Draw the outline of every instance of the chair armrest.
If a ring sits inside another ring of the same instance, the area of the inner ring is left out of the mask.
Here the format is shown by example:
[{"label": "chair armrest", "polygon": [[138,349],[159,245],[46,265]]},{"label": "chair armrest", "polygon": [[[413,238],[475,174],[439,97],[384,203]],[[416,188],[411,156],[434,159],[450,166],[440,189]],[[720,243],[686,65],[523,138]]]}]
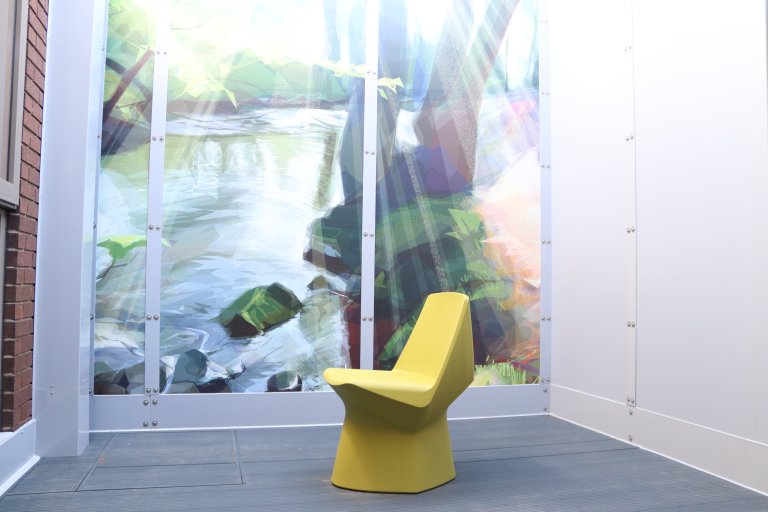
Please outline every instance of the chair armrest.
[{"label": "chair armrest", "polygon": [[398,370],[387,371],[329,368],[322,374],[328,384],[335,388],[342,386],[351,386],[399,402],[416,407],[426,407],[430,402],[434,390],[435,380],[417,373]]}]

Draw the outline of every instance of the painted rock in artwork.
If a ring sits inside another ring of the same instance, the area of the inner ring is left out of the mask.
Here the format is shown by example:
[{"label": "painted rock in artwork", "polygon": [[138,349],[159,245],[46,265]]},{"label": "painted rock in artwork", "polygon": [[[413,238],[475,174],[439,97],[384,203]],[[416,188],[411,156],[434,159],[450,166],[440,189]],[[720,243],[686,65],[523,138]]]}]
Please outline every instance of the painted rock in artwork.
[{"label": "painted rock in artwork", "polygon": [[265,287],[261,286],[250,289],[242,294],[228,307],[222,310],[218,318],[219,322],[226,328],[232,338],[242,338],[256,336],[293,318],[302,309],[302,303],[291,290],[278,283],[274,283]]}]

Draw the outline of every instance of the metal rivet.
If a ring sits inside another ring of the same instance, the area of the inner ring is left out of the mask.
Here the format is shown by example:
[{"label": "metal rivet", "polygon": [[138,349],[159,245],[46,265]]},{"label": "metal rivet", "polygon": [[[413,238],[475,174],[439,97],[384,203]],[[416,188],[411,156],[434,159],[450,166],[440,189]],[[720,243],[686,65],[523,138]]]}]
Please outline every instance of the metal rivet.
[{"label": "metal rivet", "polygon": [[145,399],[144,401],[143,399],[143,404],[144,406],[148,406],[149,405],[149,401]]},{"label": "metal rivet", "polygon": [[634,227],[629,228],[632,230],[630,231],[634,233],[635,231],[635,227]]},{"label": "metal rivet", "polygon": [[153,399],[152,402],[153,405],[157,405],[158,404],[158,400],[157,399]]},{"label": "metal rivet", "polygon": [[159,389],[158,391],[158,388],[154,388],[153,391],[154,393],[158,393]]},{"label": "metal rivet", "polygon": [[629,410],[629,414],[630,416],[633,415],[633,410],[631,407]]},{"label": "metal rivet", "polygon": [[630,442],[633,441],[633,437],[634,436],[630,435],[629,434],[628,439]]},{"label": "metal rivet", "polygon": [[152,423],[153,428],[155,425],[156,427],[158,423],[157,420],[153,420]]},{"label": "metal rivet", "polygon": [[635,324],[637,323],[633,322],[631,323],[631,327],[635,328],[634,327],[637,325]]},{"label": "metal rivet", "polygon": [[161,229],[160,225],[156,225],[155,228],[155,229],[159,231]]},{"label": "metal rivet", "polygon": [[153,136],[152,139],[152,141],[157,141],[157,136]]},{"label": "metal rivet", "polygon": [[154,320],[158,320],[159,319],[159,315],[155,314],[153,317]]},{"label": "metal rivet", "polygon": [[148,229],[151,230],[152,230],[154,229],[154,225],[150,224],[149,226],[148,224]]},{"label": "metal rivet", "polygon": [[146,421],[143,422],[143,427],[146,427],[144,428],[148,427],[148,422]]},{"label": "metal rivet", "polygon": [[548,392],[548,388],[543,388],[543,392],[546,393]]},{"label": "metal rivet", "polygon": [[[147,315],[146,318],[147,320],[151,320],[152,318],[152,316],[151,315]],[[147,392],[149,392],[149,388],[147,388]]]},{"label": "metal rivet", "polygon": [[543,406],[543,411],[548,411],[548,407],[547,406]]},{"label": "metal rivet", "polygon": [[162,136],[161,136],[157,139],[162,142],[163,140],[164,142],[164,137]]},{"label": "metal rivet", "polygon": [[547,319],[547,321],[551,321],[551,317],[549,316],[545,319]]},{"label": "metal rivet", "polygon": [[546,317],[541,317],[541,321],[546,321]]},{"label": "metal rivet", "polygon": [[626,398],[626,402],[628,403],[630,402],[630,398],[628,395]]},{"label": "metal rivet", "polygon": [[631,397],[630,401],[633,405],[635,403],[635,399],[633,397],[632,399]]},{"label": "metal rivet", "polygon": [[151,388],[147,387],[146,386],[145,391],[146,393],[150,393],[151,392]]}]

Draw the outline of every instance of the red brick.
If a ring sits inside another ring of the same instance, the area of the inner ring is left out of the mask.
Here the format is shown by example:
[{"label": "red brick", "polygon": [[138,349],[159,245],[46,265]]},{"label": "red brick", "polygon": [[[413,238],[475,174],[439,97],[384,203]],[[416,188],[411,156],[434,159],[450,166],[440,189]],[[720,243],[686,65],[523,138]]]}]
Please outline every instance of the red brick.
[{"label": "red brick", "polygon": [[15,320],[20,319],[24,317],[24,303],[6,303],[4,307],[4,318],[8,320]]},{"label": "red brick", "polygon": [[29,22],[29,26],[36,34],[42,38],[44,38],[46,34],[46,30],[39,19],[33,15],[28,17]]},{"label": "red brick", "polygon": [[[33,322],[31,318],[25,318],[27,319],[15,320],[5,320],[3,324],[3,336],[6,338],[19,338],[27,335],[31,335],[33,330]],[[18,356],[21,354],[16,354],[14,355]],[[31,358],[30,363],[31,365]]]},{"label": "red brick", "polygon": [[20,406],[26,402],[31,401],[32,397],[32,385],[28,385],[15,392],[11,393],[3,393],[3,407],[5,408],[12,409]]},{"label": "red brick", "polygon": [[[20,247],[21,243],[21,238],[23,234],[16,232],[11,232],[9,231],[6,236],[6,241],[7,247],[12,248],[16,248]],[[11,263],[5,263],[10,265]]]},{"label": "red brick", "polygon": [[30,351],[17,355],[12,358],[4,357],[4,359],[10,359],[11,363],[6,366],[10,373],[18,374],[25,369],[31,368],[33,359],[32,357],[32,353],[33,352]]},{"label": "red brick", "polygon": [[34,296],[34,287],[30,285],[5,285],[5,300],[11,302],[20,302],[33,300]]},{"label": "red brick", "polygon": [[[6,265],[20,267],[32,267],[35,263],[35,254],[22,250],[9,250],[6,255]],[[17,300],[12,300],[6,297],[6,301],[17,302]],[[12,247],[9,243],[9,248],[13,249],[17,249],[17,247]]]},{"label": "red brick", "polygon": [[13,357],[32,350],[33,348],[33,337],[32,334],[12,339],[7,339],[3,341],[3,354],[8,357],[8,356]]},{"label": "red brick", "polygon": [[21,421],[15,425],[16,429],[31,419],[32,413],[32,401],[30,400],[21,405],[21,411],[22,421]]},{"label": "red brick", "polygon": [[[21,272],[19,268],[10,267],[5,269],[5,285],[11,285],[19,284]],[[9,240],[11,240],[17,236],[22,236],[24,235],[9,234]]]},{"label": "red brick", "polygon": [[30,301],[31,302],[27,302],[23,303],[23,317],[26,318],[32,318],[34,317],[35,307],[35,303]]},{"label": "red brick", "polygon": [[[15,425],[15,418],[12,410],[3,410],[0,418],[3,426],[2,430],[5,431],[14,429],[13,425]],[[19,409],[18,409],[20,414],[20,407]]]},{"label": "red brick", "polygon": [[20,184],[20,196],[28,198],[34,200],[37,188],[37,187],[30,183],[26,181],[22,181]]}]

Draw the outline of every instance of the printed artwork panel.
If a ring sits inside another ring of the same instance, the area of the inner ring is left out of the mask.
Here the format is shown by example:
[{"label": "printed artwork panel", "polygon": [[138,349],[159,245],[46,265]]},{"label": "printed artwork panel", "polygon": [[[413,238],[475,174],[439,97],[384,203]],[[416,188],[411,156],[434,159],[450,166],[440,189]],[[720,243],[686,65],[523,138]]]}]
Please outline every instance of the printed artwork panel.
[{"label": "printed artwork panel", "polygon": [[[360,276],[359,238],[361,211],[359,205],[345,204],[345,179],[361,175],[363,92],[363,2],[296,0],[278,2],[245,0],[173,0],[163,194],[163,247],[161,277],[161,385],[165,393],[192,393],[306,391],[329,389],[321,377],[325,368],[359,366],[359,344],[350,346],[350,332],[359,329]],[[341,204],[344,211],[342,228],[329,234],[318,227],[320,220]]]},{"label": "printed artwork panel", "polygon": [[476,370],[475,385],[523,384],[537,381],[539,371],[540,219],[537,10],[535,1],[451,1],[440,4],[406,0],[391,3],[380,23],[379,62],[381,74],[398,78],[396,91],[379,97],[378,109],[378,139],[375,319],[375,368],[392,369],[406,342],[428,293],[457,290],[470,296]]},{"label": "printed artwork panel", "polygon": [[96,267],[96,300],[94,330],[94,394],[144,394],[144,326],[148,168],[154,58],[153,48],[156,29],[155,1],[149,0],[111,0],[109,4],[105,72],[101,159],[98,192]]}]

